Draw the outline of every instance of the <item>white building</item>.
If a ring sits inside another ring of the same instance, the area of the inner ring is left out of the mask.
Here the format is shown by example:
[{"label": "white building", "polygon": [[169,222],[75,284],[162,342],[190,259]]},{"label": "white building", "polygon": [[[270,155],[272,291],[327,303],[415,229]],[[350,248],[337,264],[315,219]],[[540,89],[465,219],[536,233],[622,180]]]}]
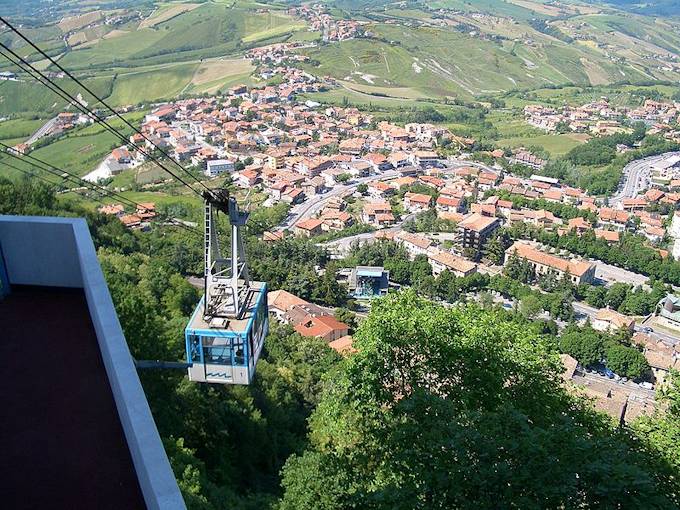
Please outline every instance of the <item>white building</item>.
[{"label": "white building", "polygon": [[233,161],[225,159],[218,159],[216,160],[210,160],[206,162],[206,166],[205,175],[210,177],[214,177],[226,172],[230,173],[235,170],[235,165]]}]

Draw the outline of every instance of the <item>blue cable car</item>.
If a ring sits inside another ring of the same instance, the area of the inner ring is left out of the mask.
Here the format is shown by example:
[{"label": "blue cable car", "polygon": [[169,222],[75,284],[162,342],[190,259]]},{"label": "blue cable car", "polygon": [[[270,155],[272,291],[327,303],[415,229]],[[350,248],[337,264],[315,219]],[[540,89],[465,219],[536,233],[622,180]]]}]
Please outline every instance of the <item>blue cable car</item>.
[{"label": "blue cable car", "polygon": [[[186,354],[189,379],[198,382],[226,384],[250,384],[255,374],[255,369],[269,328],[266,283],[250,281],[240,229],[247,221],[248,213],[239,210],[235,199],[225,190],[213,190],[204,194],[205,204],[205,263],[204,280],[205,294],[197,306],[185,331]],[[227,213],[231,226],[231,257],[227,259],[222,258],[216,229],[216,216],[218,212]]]}]

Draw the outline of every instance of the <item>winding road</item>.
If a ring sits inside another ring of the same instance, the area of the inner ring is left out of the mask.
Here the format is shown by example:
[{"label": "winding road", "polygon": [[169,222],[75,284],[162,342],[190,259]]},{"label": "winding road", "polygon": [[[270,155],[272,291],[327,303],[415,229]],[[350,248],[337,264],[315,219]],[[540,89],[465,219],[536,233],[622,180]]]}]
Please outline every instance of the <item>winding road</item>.
[{"label": "winding road", "polygon": [[636,196],[643,190],[649,187],[651,180],[651,169],[654,164],[670,156],[680,154],[677,152],[670,152],[661,155],[653,156],[633,161],[626,165],[623,170],[622,181],[617,191],[609,200],[610,205],[616,205],[625,198],[632,198]]}]

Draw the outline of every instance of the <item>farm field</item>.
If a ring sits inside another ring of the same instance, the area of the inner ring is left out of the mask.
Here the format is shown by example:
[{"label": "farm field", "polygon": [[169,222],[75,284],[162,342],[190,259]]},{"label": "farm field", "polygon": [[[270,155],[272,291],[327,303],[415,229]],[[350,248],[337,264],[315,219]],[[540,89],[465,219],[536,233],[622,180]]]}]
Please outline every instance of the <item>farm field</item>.
[{"label": "farm field", "polygon": [[76,48],[65,56],[62,63],[72,69],[99,69],[115,66],[137,67],[150,64],[171,63],[215,56],[233,55],[239,52],[239,44],[279,38],[305,27],[305,23],[283,14],[268,12],[258,12],[226,4],[209,2],[202,4],[170,4],[162,7],[143,21],[118,32],[117,36],[100,39],[96,44]]},{"label": "farm field", "polygon": [[184,92],[189,93],[215,93],[224,88],[237,84],[252,84],[250,76],[255,68],[251,61],[246,59],[220,59],[216,60],[206,61],[200,64],[195,71],[190,81],[185,88]]},{"label": "farm field", "polygon": [[[0,116],[19,115],[26,117],[37,116],[45,118],[64,110],[66,106],[66,101],[36,81],[28,79],[24,81],[0,81]],[[111,90],[112,82],[111,77],[84,79],[84,83],[99,95],[108,96]],[[78,87],[68,80],[59,80],[55,82],[71,93],[76,93]]]},{"label": "farm field", "polygon": [[127,105],[147,101],[155,101],[163,99],[170,99],[182,93],[191,83],[199,64],[184,64],[162,69],[119,75],[114,83],[113,90],[107,101],[114,105]]},{"label": "farm field", "polygon": [[[610,83],[620,78],[617,67],[606,60],[597,52],[555,40],[550,44],[533,46],[488,41],[450,30],[427,27],[410,27],[379,23],[372,26],[370,32],[376,34],[377,40],[351,40],[309,51],[310,58],[319,64],[317,73],[331,75],[338,79],[362,85],[415,89],[423,95],[433,97],[454,96],[469,98],[481,95],[497,95],[524,88],[533,88],[541,84],[579,83],[584,85]],[[642,74],[629,70],[631,78],[643,78]]]},{"label": "farm field", "polygon": [[305,99],[338,106],[344,105],[360,107],[365,107],[372,106],[388,108],[403,107],[413,108],[424,105],[423,103],[415,100],[390,97],[374,96],[364,93],[352,90],[341,88],[336,88],[324,92],[312,93],[308,93],[303,96]]},{"label": "farm field", "polygon": [[0,139],[6,140],[7,139],[24,139],[28,138],[45,123],[41,120],[23,119],[12,119],[0,122]]},{"label": "farm field", "polygon": [[181,14],[192,10],[198,7],[201,4],[186,3],[182,4],[169,4],[160,6],[147,18],[139,24],[139,29],[148,28],[152,28]]},{"label": "farm field", "polygon": [[537,136],[520,137],[501,139],[495,142],[497,146],[502,148],[507,147],[511,148],[533,146],[540,147],[549,153],[553,157],[564,155],[573,148],[581,144],[590,138],[589,135],[582,133],[572,133],[568,134],[545,134]]}]

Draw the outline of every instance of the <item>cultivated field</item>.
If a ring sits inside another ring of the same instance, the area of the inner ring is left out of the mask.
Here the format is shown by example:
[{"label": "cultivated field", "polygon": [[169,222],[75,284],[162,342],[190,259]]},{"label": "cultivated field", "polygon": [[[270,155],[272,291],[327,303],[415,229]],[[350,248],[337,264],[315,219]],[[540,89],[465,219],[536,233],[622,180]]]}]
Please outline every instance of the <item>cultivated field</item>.
[{"label": "cultivated field", "polygon": [[188,3],[186,4],[174,4],[163,6],[154,11],[151,15],[140,23],[139,27],[140,29],[147,28],[152,28],[185,12],[187,12],[199,7],[199,4],[194,4]]}]

